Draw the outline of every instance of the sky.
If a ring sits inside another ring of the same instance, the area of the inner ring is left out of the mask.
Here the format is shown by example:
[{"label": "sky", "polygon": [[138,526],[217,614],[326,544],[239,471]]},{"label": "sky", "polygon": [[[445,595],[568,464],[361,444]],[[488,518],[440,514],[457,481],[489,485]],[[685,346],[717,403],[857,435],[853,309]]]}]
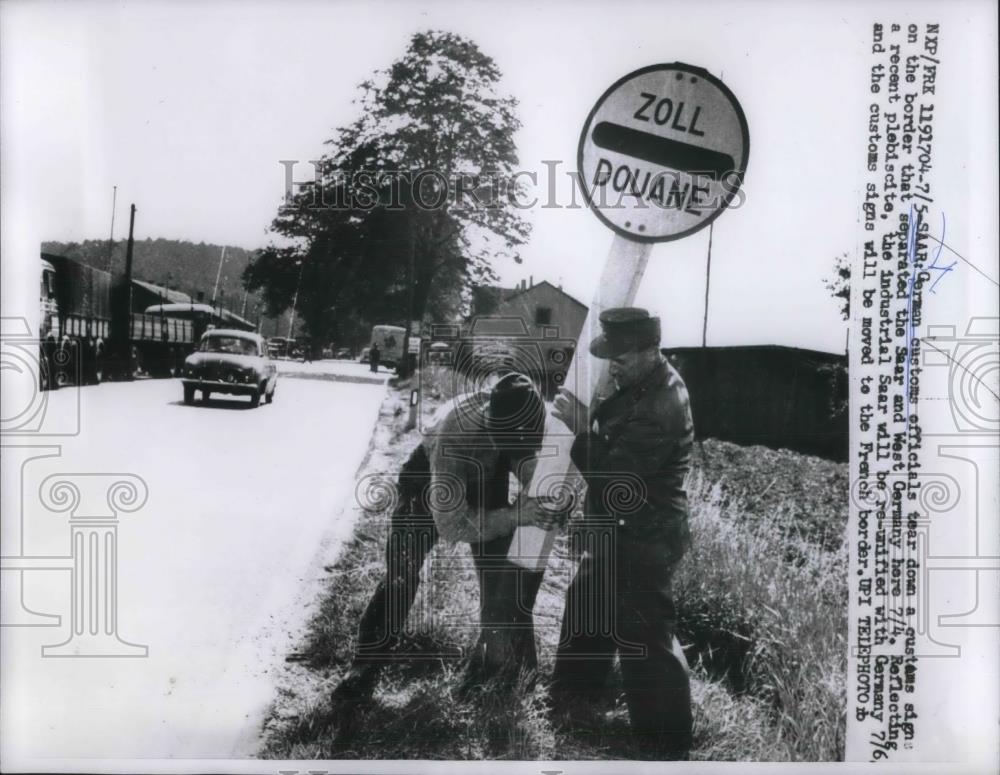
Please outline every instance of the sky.
[{"label": "sky", "polygon": [[[3,102],[4,227],[18,232],[4,241],[3,269],[25,287],[32,287],[30,261],[39,240],[107,239],[111,218],[112,187],[117,185],[116,238],[125,236],[129,202],[137,205],[136,237],[162,237],[260,248],[272,238],[266,232],[284,193],[282,160],[301,160],[295,172],[305,178],[334,128],[355,118],[357,84],[401,55],[414,31],[440,28],[467,36],[495,60],[503,75],[501,89],[517,98],[522,127],[516,138],[523,170],[538,172],[544,198],[548,162],[558,161],[560,199],[566,202],[581,129],[591,107],[606,88],[626,73],[650,64],[679,61],[705,68],[725,82],[742,104],[751,134],[744,207],[724,212],[713,227],[707,344],[778,344],[844,352],[846,327],[824,285],[837,255],[857,251],[866,118],[864,53],[872,16],[861,3],[828,10],[819,4],[568,3],[230,3],[42,3],[4,2],[0,86]],[[591,298],[613,235],[587,208],[526,210],[534,231],[521,263],[495,266],[504,283],[549,280],[586,303]],[[701,344],[709,229],[654,248],[635,302],[661,315],[668,347]]]}]

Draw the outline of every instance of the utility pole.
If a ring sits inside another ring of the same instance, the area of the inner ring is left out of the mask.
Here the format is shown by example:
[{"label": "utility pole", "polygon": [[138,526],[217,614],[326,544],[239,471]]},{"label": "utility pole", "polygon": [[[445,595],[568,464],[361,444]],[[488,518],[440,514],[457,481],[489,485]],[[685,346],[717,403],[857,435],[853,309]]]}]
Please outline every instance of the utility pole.
[{"label": "utility pole", "polygon": [[212,305],[214,306],[218,292],[219,285],[226,249],[224,245],[221,252],[219,264],[212,297]]},{"label": "utility pole", "polygon": [[113,241],[116,201],[117,186],[113,186],[113,198],[110,233],[108,248],[107,270],[110,274],[112,272],[113,252]]},{"label": "utility pole", "polygon": [[304,268],[304,259],[299,262],[300,269],[295,292],[294,293],[290,316],[288,333],[287,338],[292,339],[295,314],[301,281],[303,268]]},{"label": "utility pole", "polygon": [[[408,303],[407,318],[405,326],[406,332],[404,339],[404,351],[401,360],[402,369],[399,376],[408,377],[411,373],[410,364],[409,343],[412,332],[412,325],[414,318],[415,294],[415,228],[412,211],[409,220],[409,250],[408,273]],[[411,407],[415,400],[411,395]]]},{"label": "utility pole", "polygon": [[132,203],[130,210],[130,220],[126,254],[125,277],[125,291],[123,295],[126,305],[124,318],[126,322],[124,340],[126,351],[126,379],[130,380],[134,378],[132,348],[131,344],[132,324],[132,281],[134,237],[134,224],[136,208]]},{"label": "utility pole", "polygon": [[405,365],[404,377],[413,374],[414,378],[411,382],[410,396],[407,422],[405,427],[407,431],[416,427],[417,417],[417,409],[420,399],[420,352],[418,347],[415,370],[411,373],[410,366],[410,339],[414,335],[413,326],[415,322],[415,294],[414,290],[415,280],[415,236],[413,223],[411,214],[409,241],[409,278],[410,282],[408,319],[406,328],[407,334],[404,340],[405,350],[402,357],[402,361]]}]

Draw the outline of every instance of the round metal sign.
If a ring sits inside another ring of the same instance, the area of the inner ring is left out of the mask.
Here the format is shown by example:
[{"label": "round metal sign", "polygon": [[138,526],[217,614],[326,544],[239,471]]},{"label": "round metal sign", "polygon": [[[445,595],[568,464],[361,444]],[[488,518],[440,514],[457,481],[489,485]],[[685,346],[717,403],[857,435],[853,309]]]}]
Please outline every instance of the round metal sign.
[{"label": "round metal sign", "polygon": [[604,93],[588,116],[579,143],[578,164],[584,196],[598,217],[618,234],[640,242],[659,242],[683,238],[710,224],[730,203],[739,191],[749,156],[749,132],[744,112],[732,92],[719,80],[702,69],[679,63],[649,66],[624,76]]}]

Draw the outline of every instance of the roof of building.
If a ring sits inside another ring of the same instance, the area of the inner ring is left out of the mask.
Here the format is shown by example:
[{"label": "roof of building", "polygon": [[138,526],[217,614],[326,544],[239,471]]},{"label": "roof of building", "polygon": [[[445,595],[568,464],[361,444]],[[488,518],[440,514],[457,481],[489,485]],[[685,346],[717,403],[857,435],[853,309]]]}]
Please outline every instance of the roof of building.
[{"label": "roof of building", "polygon": [[133,278],[133,283],[162,298],[172,303],[188,303],[192,300],[188,294],[151,283]]},{"label": "roof of building", "polygon": [[152,305],[145,309],[145,314],[177,314],[197,312],[219,317],[225,321],[235,323],[252,329],[257,326],[250,321],[225,309],[220,309],[204,303],[189,303],[173,303]]},{"label": "roof of building", "polygon": [[476,294],[488,298],[497,303],[501,303],[505,301],[520,290],[519,288],[505,288],[500,286],[490,285],[482,285],[474,287],[474,299]]},{"label": "roof of building", "polygon": [[501,298],[501,302],[508,301],[513,299],[521,295],[527,294],[539,288],[545,284],[582,308],[587,309],[587,306],[571,295],[566,292],[560,287],[558,287],[546,280],[541,281],[523,289],[519,288],[511,289],[500,289],[509,291],[509,295]]}]

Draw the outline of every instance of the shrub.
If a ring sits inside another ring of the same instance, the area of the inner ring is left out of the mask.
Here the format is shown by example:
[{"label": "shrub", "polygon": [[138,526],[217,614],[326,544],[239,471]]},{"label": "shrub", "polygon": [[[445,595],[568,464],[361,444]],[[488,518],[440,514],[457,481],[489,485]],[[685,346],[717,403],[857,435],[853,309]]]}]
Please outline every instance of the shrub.
[{"label": "shrub", "polygon": [[724,679],[733,691],[749,693],[766,703],[777,726],[798,760],[830,760],[841,758],[846,716],[847,549],[844,541],[838,552],[830,552],[800,536],[786,524],[776,521],[740,519],[738,500],[723,506],[718,483],[710,484],[696,472],[689,484],[693,546],[679,569],[674,585],[681,639],[691,660],[709,675]]}]

